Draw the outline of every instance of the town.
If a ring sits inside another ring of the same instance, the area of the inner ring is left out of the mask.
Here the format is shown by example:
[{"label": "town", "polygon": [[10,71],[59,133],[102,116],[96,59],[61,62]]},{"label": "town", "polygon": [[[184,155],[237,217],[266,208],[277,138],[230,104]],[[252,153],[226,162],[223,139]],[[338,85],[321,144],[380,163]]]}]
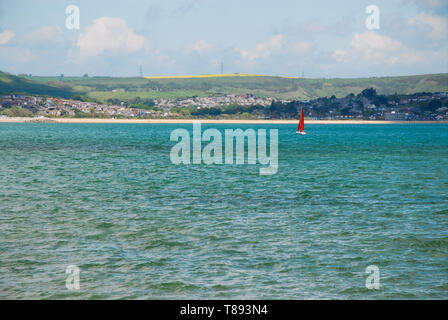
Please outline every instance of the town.
[{"label": "town", "polygon": [[419,93],[407,95],[379,95],[374,88],[369,88],[356,95],[350,94],[343,98],[329,97],[324,97],[312,100],[279,100],[269,97],[256,97],[252,94],[215,96],[207,97],[194,97],[186,99],[176,99],[142,100],[138,98],[131,101],[110,100],[106,103],[93,102],[80,96],[69,99],[43,96],[12,94],[0,96],[0,117],[39,117],[110,118],[146,118],[150,119],[171,118],[192,119],[196,118],[239,119],[296,119],[298,111],[303,108],[307,118],[317,120],[339,120],[347,119],[408,121],[430,120],[435,121],[448,120],[448,92],[424,93]]}]

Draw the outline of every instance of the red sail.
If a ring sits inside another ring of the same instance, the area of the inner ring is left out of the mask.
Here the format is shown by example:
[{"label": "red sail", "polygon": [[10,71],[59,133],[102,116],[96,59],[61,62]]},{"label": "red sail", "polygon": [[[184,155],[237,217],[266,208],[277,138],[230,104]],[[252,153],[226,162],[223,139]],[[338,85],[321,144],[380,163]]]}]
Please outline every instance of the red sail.
[{"label": "red sail", "polygon": [[303,109],[301,109],[301,112],[300,119],[298,127],[297,132],[304,132],[304,118]]}]

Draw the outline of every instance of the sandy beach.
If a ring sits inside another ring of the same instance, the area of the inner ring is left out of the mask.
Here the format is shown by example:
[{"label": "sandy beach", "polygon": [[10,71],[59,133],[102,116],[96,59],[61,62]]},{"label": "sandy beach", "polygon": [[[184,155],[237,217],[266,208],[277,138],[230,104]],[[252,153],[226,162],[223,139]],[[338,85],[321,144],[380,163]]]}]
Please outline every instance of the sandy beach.
[{"label": "sandy beach", "polygon": [[[189,119],[113,119],[91,118],[28,118],[18,117],[12,118],[4,117],[0,117],[0,122],[19,123],[24,123],[28,122],[35,123],[95,123],[102,123],[145,124],[189,124],[198,121],[209,124],[297,124],[299,120],[237,120]],[[403,121],[353,120],[306,120],[306,124],[438,124],[448,124],[448,121]]]}]

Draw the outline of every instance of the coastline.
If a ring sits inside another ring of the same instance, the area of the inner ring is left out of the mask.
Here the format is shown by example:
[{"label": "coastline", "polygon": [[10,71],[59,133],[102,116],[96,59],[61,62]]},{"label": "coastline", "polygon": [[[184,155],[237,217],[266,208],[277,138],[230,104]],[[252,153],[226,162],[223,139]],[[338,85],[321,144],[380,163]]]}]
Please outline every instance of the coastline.
[{"label": "coastline", "polygon": [[[206,124],[285,124],[297,124],[298,120],[236,120],[202,119],[114,119],[92,118],[29,118],[21,117],[7,118],[0,117],[0,123],[61,123],[106,124],[159,124],[190,124],[196,121]],[[307,120],[305,124],[448,124],[448,121],[396,121],[374,120]]]}]

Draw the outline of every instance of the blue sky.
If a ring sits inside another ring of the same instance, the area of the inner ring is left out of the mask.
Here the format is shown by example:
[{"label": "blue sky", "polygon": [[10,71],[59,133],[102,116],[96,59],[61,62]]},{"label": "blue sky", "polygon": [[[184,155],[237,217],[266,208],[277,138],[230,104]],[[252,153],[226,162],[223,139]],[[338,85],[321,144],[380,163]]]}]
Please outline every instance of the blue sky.
[{"label": "blue sky", "polygon": [[[28,73],[35,75],[77,75],[136,76],[141,64],[145,75],[174,75],[220,73],[222,61],[225,73],[252,73],[272,75],[316,77],[360,77],[404,75],[448,72],[448,0],[343,0],[339,1],[319,0],[308,1],[278,0],[274,1],[254,0],[204,0],[126,1],[0,0],[0,70],[17,74]],[[67,5],[76,5],[80,11],[80,30],[66,29]],[[368,5],[376,5],[380,10],[380,27],[374,30],[367,29],[365,22],[369,15],[365,11]]]}]

